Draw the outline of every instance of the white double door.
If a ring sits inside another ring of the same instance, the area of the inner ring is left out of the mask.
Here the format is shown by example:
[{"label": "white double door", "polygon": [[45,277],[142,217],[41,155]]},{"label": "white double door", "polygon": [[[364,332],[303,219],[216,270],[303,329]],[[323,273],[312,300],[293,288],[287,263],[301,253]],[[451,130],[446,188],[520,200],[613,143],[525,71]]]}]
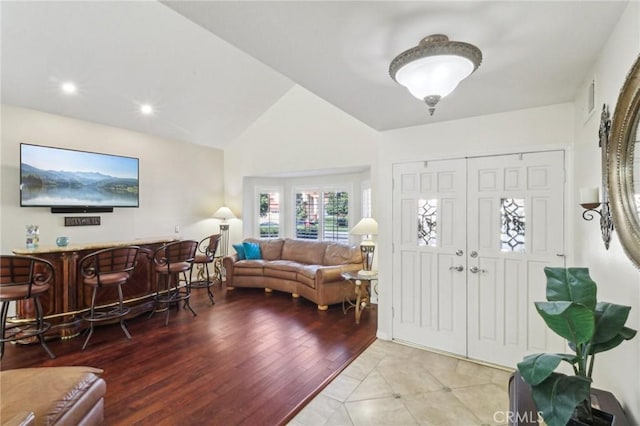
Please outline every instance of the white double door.
[{"label": "white double door", "polygon": [[543,152],[398,164],[394,166],[393,215],[393,338],[399,340],[513,368],[528,353],[542,351],[563,351],[564,343],[547,329],[535,310],[534,301],[545,300],[546,279],[543,270],[544,266],[564,266],[564,151]]}]

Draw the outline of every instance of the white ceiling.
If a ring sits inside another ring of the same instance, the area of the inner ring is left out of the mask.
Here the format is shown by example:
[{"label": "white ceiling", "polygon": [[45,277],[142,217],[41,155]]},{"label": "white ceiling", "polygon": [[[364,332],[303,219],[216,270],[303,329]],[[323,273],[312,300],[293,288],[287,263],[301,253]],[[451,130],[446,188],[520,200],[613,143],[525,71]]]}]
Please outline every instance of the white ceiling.
[{"label": "white ceiling", "polygon": [[[148,133],[162,137],[216,147],[227,145],[297,83],[373,128],[383,130],[571,101],[628,2],[607,1],[470,1],[388,1],[288,1],[56,2],[1,2],[1,51],[2,102]],[[428,116],[427,107],[388,77],[388,64],[399,53],[415,45],[422,37],[436,33],[477,45],[483,52],[483,65],[451,94],[440,102],[433,117]],[[75,80],[81,92],[74,96],[63,95],[58,88],[60,81]],[[151,118],[139,115],[137,106],[149,102],[158,110]]]}]

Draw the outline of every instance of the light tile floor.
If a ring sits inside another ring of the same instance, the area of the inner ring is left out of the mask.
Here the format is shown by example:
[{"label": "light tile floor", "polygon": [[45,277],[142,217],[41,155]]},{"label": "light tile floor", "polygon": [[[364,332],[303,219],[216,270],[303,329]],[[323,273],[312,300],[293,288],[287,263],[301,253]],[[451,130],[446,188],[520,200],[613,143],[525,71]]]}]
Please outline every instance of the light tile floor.
[{"label": "light tile floor", "polygon": [[290,422],[289,426],[313,426],[328,425],[332,426],[389,425],[450,425],[454,426],[502,424],[508,407],[508,380],[511,372],[384,340],[377,340],[356,359],[317,396]]}]

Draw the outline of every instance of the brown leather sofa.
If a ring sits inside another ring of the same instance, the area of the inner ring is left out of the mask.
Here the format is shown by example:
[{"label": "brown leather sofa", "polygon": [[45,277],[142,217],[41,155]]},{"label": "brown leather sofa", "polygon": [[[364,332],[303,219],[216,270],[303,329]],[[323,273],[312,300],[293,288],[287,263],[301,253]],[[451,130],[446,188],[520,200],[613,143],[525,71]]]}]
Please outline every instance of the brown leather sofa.
[{"label": "brown leather sofa", "polygon": [[353,283],[342,278],[341,273],[349,271],[357,271],[362,269],[362,257],[359,247],[347,244],[325,241],[286,239],[262,239],[246,238],[246,242],[259,243],[262,259],[238,260],[237,254],[225,257],[222,262],[226,272],[226,281],[227,289],[238,287],[264,288],[268,292],[274,290],[292,293],[293,297],[303,297],[317,304],[319,310],[327,310],[329,305],[342,302],[345,297],[355,293]]},{"label": "brown leather sofa", "polygon": [[92,367],[76,366],[24,368],[0,371],[0,409],[2,425],[102,425],[104,420],[104,395],[106,391],[106,382],[99,376],[103,371]]}]

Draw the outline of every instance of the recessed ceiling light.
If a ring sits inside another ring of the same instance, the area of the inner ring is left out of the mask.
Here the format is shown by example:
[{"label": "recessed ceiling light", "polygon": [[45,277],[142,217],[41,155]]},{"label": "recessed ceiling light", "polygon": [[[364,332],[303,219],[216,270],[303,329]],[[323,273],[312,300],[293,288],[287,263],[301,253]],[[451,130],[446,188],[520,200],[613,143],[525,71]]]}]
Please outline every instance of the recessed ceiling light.
[{"label": "recessed ceiling light", "polygon": [[140,106],[140,111],[145,115],[149,115],[153,113],[153,108],[151,105],[147,104],[144,104]]},{"label": "recessed ceiling light", "polygon": [[61,85],[61,87],[62,91],[67,94],[73,94],[77,92],[77,88],[75,84],[71,82],[66,82]]}]

